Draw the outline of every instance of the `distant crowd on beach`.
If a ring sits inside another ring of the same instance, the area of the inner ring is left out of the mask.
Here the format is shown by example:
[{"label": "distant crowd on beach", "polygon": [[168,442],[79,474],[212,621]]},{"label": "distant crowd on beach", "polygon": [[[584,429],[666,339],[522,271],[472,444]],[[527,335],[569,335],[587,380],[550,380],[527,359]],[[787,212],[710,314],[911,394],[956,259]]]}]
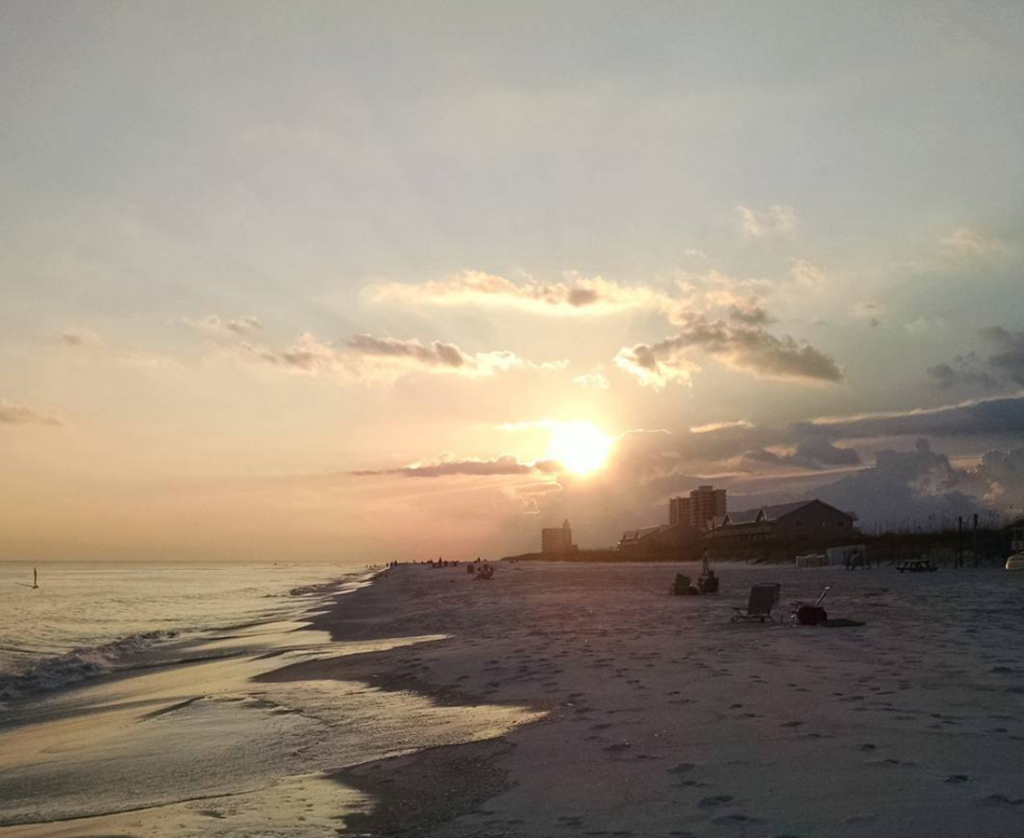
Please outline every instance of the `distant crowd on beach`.
[{"label": "distant crowd on beach", "polygon": [[[495,570],[494,566],[478,557],[472,562],[460,563],[460,560],[444,560],[442,556],[435,560],[431,560],[412,562],[406,564],[425,564],[432,569],[439,568],[452,568],[459,567],[462,563],[466,567],[467,574],[473,575],[475,579],[488,580],[493,578]],[[386,563],[383,569],[388,570],[399,566],[400,562],[395,560]],[[378,566],[368,566],[368,569],[374,569]]]}]

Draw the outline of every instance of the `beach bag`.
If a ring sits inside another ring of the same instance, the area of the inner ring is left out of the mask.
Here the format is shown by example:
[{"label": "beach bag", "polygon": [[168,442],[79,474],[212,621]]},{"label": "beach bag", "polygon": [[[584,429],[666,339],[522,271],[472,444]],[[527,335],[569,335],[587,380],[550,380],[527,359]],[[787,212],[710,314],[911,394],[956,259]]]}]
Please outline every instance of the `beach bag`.
[{"label": "beach bag", "polygon": [[801,625],[819,625],[827,622],[827,613],[825,609],[819,606],[811,605],[802,605],[797,610],[796,614],[797,622]]}]

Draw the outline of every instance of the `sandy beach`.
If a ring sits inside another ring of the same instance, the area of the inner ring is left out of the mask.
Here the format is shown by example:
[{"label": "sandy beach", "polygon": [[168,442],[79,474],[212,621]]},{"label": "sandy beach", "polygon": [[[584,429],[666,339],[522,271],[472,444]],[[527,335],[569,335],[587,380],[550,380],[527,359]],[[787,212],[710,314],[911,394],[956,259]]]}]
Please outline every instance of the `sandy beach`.
[{"label": "sandy beach", "polygon": [[[1024,642],[1020,627],[1022,578],[986,569],[904,576],[890,568],[862,571],[720,564],[720,597],[670,597],[666,591],[679,565],[500,564],[493,582],[474,582],[463,569],[407,565],[336,601],[301,626],[282,626],[260,655],[228,658],[80,688],[52,701],[45,719],[0,733],[0,785],[23,825],[0,829],[5,836],[135,835],[428,836],[751,836],[1017,836],[1024,811]],[[731,606],[744,604],[751,583],[781,582],[783,601],[812,598],[830,584],[829,615],[864,621],[864,627],[834,629],[730,623]],[[76,789],[60,818],[39,819],[34,812],[70,785]],[[174,797],[166,783],[189,772],[192,795]],[[216,641],[220,653],[245,644],[243,635]],[[121,730],[122,750],[94,743]]]},{"label": "sandy beach", "polygon": [[[445,631],[447,641],[279,671],[272,677],[362,678],[380,689],[424,691],[457,712],[476,702],[520,703],[547,712],[543,720],[517,728],[501,739],[363,765],[338,775],[378,801],[366,816],[347,819],[349,834],[459,836],[618,835],[856,836],[1019,835],[1024,803],[1024,641],[1020,626],[1022,580],[992,570],[903,576],[888,568],[855,572],[722,565],[722,596],[678,599],[665,594],[674,566],[513,565],[501,567],[493,584],[473,583],[457,569],[405,568],[317,622],[339,639]],[[784,600],[810,598],[830,583],[829,614],[865,621],[865,627],[835,629],[729,624],[730,605],[743,604],[751,582],[781,581]]]}]

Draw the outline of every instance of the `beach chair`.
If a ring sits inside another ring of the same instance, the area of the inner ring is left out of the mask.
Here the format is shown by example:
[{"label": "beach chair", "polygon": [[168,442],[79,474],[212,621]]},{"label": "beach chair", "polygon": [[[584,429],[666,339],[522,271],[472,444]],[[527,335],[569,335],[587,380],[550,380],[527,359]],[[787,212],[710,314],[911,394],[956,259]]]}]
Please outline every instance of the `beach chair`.
[{"label": "beach chair", "polygon": [[777,584],[756,584],[751,587],[749,599],[746,609],[734,607],[731,622],[743,622],[758,621],[762,623],[766,621],[774,622],[771,612],[773,607],[779,600],[781,586]]},{"label": "beach chair", "polygon": [[692,587],[690,577],[684,574],[677,573],[674,581],[670,588],[670,595],[691,595],[697,592],[696,588]]}]

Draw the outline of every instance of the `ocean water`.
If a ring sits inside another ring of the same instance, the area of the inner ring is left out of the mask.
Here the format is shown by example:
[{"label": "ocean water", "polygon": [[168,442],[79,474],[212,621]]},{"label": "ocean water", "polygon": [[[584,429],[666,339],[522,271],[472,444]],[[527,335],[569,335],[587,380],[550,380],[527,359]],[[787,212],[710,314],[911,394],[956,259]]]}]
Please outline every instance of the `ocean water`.
[{"label": "ocean water", "polygon": [[196,563],[168,564],[82,563],[39,563],[39,589],[32,589],[33,565],[24,563],[0,563],[0,706],[30,694],[51,690],[107,672],[140,665],[162,646],[201,638],[205,632],[241,624],[292,619],[329,594],[333,582],[349,580],[367,573],[363,565],[267,563],[204,565]]},{"label": "ocean water", "polygon": [[339,658],[446,640],[443,634],[343,641],[312,625],[309,615],[327,610],[343,614],[349,596],[369,585],[392,586],[390,574],[328,565],[125,566],[121,565],[40,565],[39,590],[30,589],[32,567],[3,565],[0,636],[7,672],[0,684],[7,697],[0,706],[0,834],[14,838],[133,835],[155,838],[261,837],[270,838],[336,838],[344,817],[377,805],[375,796],[337,779],[339,769],[431,748],[494,738],[541,715],[527,707],[474,705],[458,711],[417,692],[395,692],[336,677]]}]

